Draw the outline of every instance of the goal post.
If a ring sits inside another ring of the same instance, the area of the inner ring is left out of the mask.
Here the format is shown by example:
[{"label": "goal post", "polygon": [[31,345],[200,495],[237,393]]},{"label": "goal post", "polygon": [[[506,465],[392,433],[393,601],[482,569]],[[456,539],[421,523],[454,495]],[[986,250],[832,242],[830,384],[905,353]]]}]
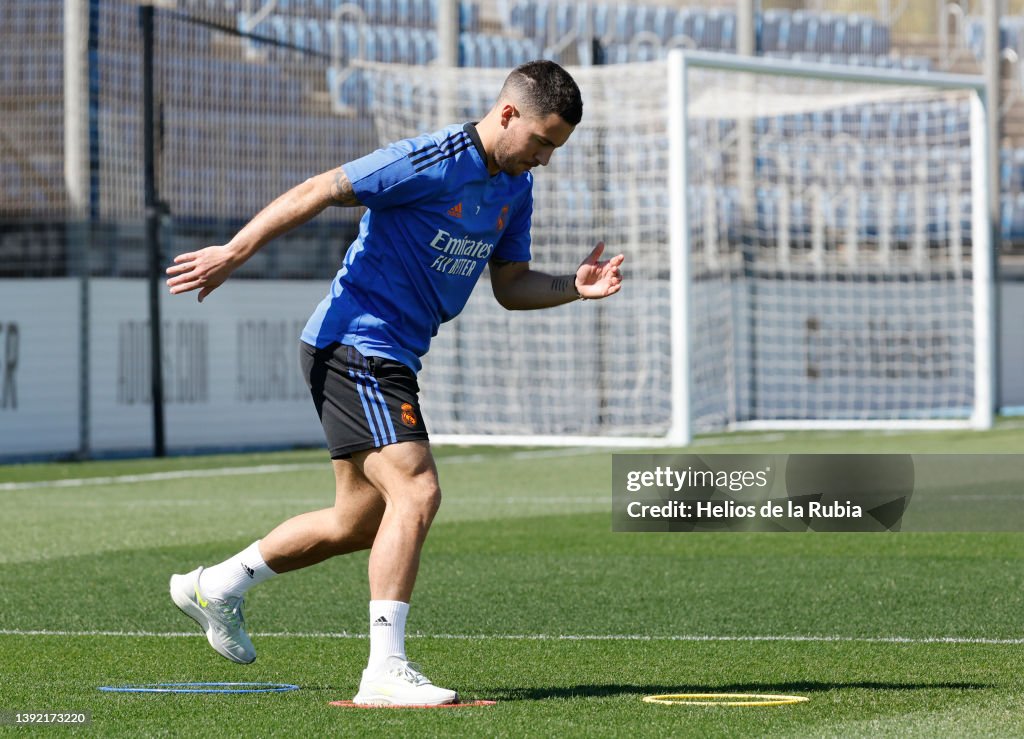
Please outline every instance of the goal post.
[{"label": "goal post", "polygon": [[[918,74],[676,50],[669,55],[669,183],[672,208],[670,250],[673,257],[673,395],[682,437],[706,429],[835,429],[990,428],[993,422],[994,346],[993,258],[988,211],[986,110],[983,78],[948,74]],[[739,144],[744,126],[752,137],[754,162],[744,168]],[[753,183],[742,182],[743,171],[753,171]],[[743,203],[745,190],[754,194],[751,205]]]},{"label": "goal post", "polygon": [[[584,118],[567,144],[535,176],[532,259],[535,267],[555,274],[572,272],[597,240],[626,255],[624,289],[611,299],[513,315],[496,304],[484,276],[464,312],[436,336],[420,377],[423,409],[436,442],[640,447],[683,446],[697,433],[724,429],[987,428],[992,424],[993,350],[992,256],[987,212],[985,101],[981,77],[898,72],[698,52],[672,52],[667,61],[570,69],[584,93]],[[507,70],[367,64],[360,69],[372,94],[369,106],[381,144],[461,120],[478,120],[494,102]]]}]

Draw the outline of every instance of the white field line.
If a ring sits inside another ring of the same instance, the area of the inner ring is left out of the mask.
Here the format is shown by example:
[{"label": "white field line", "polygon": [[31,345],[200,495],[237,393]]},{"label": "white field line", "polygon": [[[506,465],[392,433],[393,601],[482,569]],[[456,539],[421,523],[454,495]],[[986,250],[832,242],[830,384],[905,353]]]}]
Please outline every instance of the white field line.
[{"label": "white field line", "polygon": [[1005,501],[1009,500],[1017,502],[1021,502],[1022,498],[1021,493],[1008,493],[1004,494],[984,494],[978,495],[962,494],[958,494],[947,496],[945,500],[958,502]]},{"label": "white field line", "polygon": [[[326,461],[313,463],[275,464],[171,471],[98,477],[73,478],[37,481],[0,483],[0,492],[16,491],[34,489],[51,489],[143,483],[160,481],[252,475],[261,475],[315,470],[330,471],[330,465]],[[593,449],[571,449],[558,449],[514,452],[506,456],[512,459],[522,460],[590,455],[608,451]],[[495,459],[496,455],[469,454],[438,458],[438,465],[486,462]]]},{"label": "white field line", "polygon": [[[856,637],[832,635],[660,635],[618,634],[593,635],[535,634],[436,634],[409,633],[409,638],[427,638],[447,640],[486,641],[621,641],[644,642],[789,642],[832,643],[911,644],[953,644],[1024,645],[1024,638],[981,638],[946,636],[934,637]],[[98,630],[72,631],[56,630],[26,630],[0,629],[0,636],[106,637],[155,638],[193,638],[199,636],[198,632],[108,631]],[[369,634],[346,632],[256,632],[251,635],[260,638],[337,639],[367,639]]]},{"label": "white field line", "polygon": [[0,484],[0,491],[13,491],[33,489],[47,489],[113,485],[199,478],[208,478],[247,475],[261,475],[301,470],[330,469],[325,464],[300,463],[292,464],[259,465],[246,467],[230,467],[190,470],[180,470],[150,473],[95,477],[61,479],[37,481],[4,483]]}]

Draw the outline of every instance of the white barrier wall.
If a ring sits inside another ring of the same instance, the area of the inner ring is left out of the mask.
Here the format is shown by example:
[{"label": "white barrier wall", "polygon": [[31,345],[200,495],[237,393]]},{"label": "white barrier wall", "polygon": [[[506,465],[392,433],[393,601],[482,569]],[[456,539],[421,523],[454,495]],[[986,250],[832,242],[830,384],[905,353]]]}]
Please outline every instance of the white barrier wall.
[{"label": "white barrier wall", "polygon": [[[323,443],[322,432],[298,366],[298,339],[302,326],[326,289],[327,281],[291,282],[238,280],[199,304],[194,295],[162,296],[166,435],[170,450],[275,445],[313,445]],[[76,279],[0,280],[0,459],[34,455],[61,456],[80,450],[80,393],[84,390],[79,362],[80,282]],[[89,282],[89,445],[91,453],[143,452],[152,448],[152,426],[147,288],[144,280],[94,279]]]},{"label": "white barrier wall", "polygon": [[[172,449],[322,443],[322,432],[298,366],[298,337],[309,314],[326,289],[327,281],[237,281],[214,293],[200,305],[194,294],[162,297],[162,332],[167,446]],[[152,419],[150,406],[149,335],[145,282],[113,279],[92,280],[90,359],[91,379],[91,442],[93,449],[146,449],[152,446]]]},{"label": "white barrier wall", "polygon": [[59,455],[71,453],[79,449],[80,385],[79,305],[80,281],[74,278],[29,280],[0,279],[0,457],[35,454]]},{"label": "white barrier wall", "polygon": [[998,348],[1001,372],[1001,406],[1006,408],[1024,409],[1024,322],[1021,318],[1024,314],[1024,282],[1007,282],[1000,285],[1000,319]]},{"label": "white barrier wall", "polygon": [[[322,443],[322,432],[298,366],[298,337],[310,313],[326,289],[327,281],[237,281],[217,291],[199,305],[194,294],[162,297],[162,332],[167,446],[172,449]],[[137,280],[97,279],[92,281],[90,360],[91,382],[90,437],[93,450],[142,450],[152,447],[152,417],[150,405],[149,340],[146,283]]]}]

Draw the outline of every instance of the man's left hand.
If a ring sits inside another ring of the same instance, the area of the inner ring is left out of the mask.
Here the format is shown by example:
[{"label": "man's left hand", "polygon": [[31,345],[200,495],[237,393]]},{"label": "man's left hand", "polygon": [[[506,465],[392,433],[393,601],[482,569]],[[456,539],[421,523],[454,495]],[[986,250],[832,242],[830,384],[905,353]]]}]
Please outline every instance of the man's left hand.
[{"label": "man's left hand", "polygon": [[594,249],[581,264],[576,273],[575,280],[575,288],[583,299],[600,299],[614,294],[621,289],[622,277],[620,267],[624,260],[624,255],[620,254],[605,261],[599,261],[605,247],[604,242],[598,242]]}]

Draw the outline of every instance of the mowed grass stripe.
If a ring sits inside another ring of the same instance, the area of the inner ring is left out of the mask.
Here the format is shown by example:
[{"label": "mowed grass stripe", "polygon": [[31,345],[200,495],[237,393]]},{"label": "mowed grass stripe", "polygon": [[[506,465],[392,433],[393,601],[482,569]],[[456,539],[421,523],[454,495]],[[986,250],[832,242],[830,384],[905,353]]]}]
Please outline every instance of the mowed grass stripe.
[{"label": "mowed grass stripe", "polygon": [[[873,644],[961,644],[1016,645],[1024,644],[1024,638],[979,638],[950,636],[920,637],[887,636],[867,637],[832,635],[683,635],[611,634],[433,634],[409,632],[407,639],[427,639],[485,641],[493,640],[516,641],[595,641],[688,642],[808,642],[831,643],[845,642]],[[144,638],[188,638],[198,636],[197,632],[108,631],[100,630],[71,631],[61,630],[30,630],[0,629],[0,636],[34,636]],[[341,639],[368,639],[368,633],[340,632],[251,632],[252,638]]]},{"label": "mowed grass stripe", "polygon": [[[8,492],[39,489],[51,489],[147,483],[151,482],[256,475],[290,474],[296,472],[329,470],[330,466],[326,457],[320,462],[285,462],[274,464],[255,464],[244,466],[198,467],[194,469],[176,469],[164,471],[71,477],[48,477],[25,481],[0,482],[0,492]],[[567,448],[532,450],[507,450],[502,456],[515,461],[553,459],[594,455],[609,453],[607,449],[582,448]],[[495,450],[488,453],[454,454],[436,454],[440,463],[453,465],[486,463],[494,460]],[[46,465],[26,465],[25,468],[45,473]],[[83,463],[94,471],[100,463]],[[0,464],[0,475],[15,468],[5,468]],[[146,465],[152,464],[155,460],[145,460]]]}]

